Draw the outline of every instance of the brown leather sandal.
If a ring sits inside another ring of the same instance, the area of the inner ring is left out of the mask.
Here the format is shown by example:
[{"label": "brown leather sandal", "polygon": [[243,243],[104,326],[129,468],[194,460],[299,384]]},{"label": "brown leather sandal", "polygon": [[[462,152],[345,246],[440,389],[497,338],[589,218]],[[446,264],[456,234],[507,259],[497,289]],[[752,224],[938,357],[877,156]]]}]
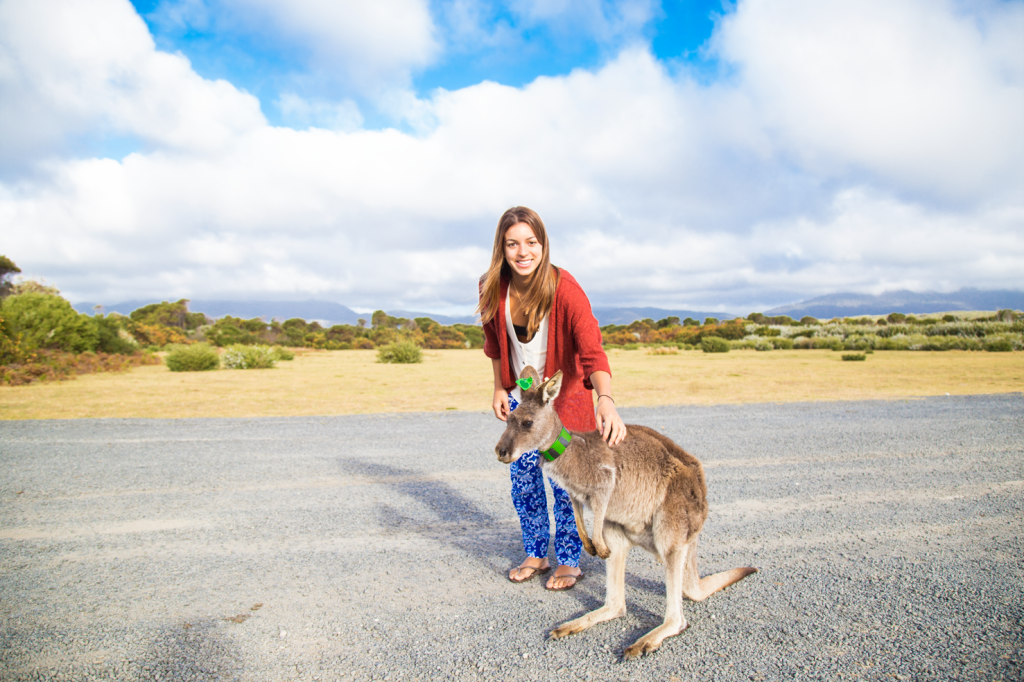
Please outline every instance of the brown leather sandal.
[{"label": "brown leather sandal", "polygon": [[582,571],[577,575],[568,574],[560,576],[554,576],[557,578],[572,578],[574,579],[572,583],[563,587],[549,587],[544,587],[550,591],[565,591],[573,589],[579,581],[580,582],[586,576]]},{"label": "brown leather sandal", "polygon": [[550,563],[548,566],[542,569],[538,567],[525,565],[521,565],[516,568],[517,576],[520,571],[525,569],[531,571],[528,577],[520,579],[513,579],[509,574],[509,581],[515,583],[521,583],[529,581],[536,577],[539,573],[541,575],[545,574],[551,570]]}]

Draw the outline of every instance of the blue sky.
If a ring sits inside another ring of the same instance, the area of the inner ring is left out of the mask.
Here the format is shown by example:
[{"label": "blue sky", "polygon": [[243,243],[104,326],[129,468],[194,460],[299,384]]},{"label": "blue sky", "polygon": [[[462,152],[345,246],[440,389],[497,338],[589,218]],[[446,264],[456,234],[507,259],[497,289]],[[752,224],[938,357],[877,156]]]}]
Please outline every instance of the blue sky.
[{"label": "blue sky", "polygon": [[477,277],[487,267],[496,219],[511,204],[536,208],[549,226],[553,261],[574,273],[596,306],[638,305],[745,313],[829,293],[1024,288],[1024,163],[1024,0],[739,0],[727,3],[668,0],[288,0],[0,0],[0,224],[5,227],[1,249],[31,277],[45,277],[74,301],[198,298],[330,300],[354,307],[469,313],[475,305]]},{"label": "blue sky", "polygon": [[[481,2],[477,18],[483,33],[503,36],[491,42],[461,36],[451,12],[451,3],[434,2],[431,7],[441,51],[430,63],[417,66],[409,75],[411,89],[422,98],[438,87],[454,91],[487,80],[520,88],[541,76],[563,76],[575,69],[597,69],[627,45],[641,43],[670,68],[684,67],[698,73],[713,73],[717,63],[700,49],[712,35],[715,20],[729,11],[719,0],[667,0],[659,6],[645,2],[636,3],[644,16],[619,27],[581,26],[580,15],[595,11],[615,22],[618,3],[576,3],[584,7],[550,17],[535,17],[516,2]],[[360,103],[366,128],[401,127],[404,123],[378,111],[360,90],[332,76],[302,39],[276,33],[264,17],[239,22],[236,9],[229,3],[170,0],[132,0],[132,4],[145,21],[160,50],[185,54],[197,73],[208,79],[224,79],[259,98],[264,113],[273,125],[293,125],[276,104],[282,91],[329,100],[352,98]]]}]

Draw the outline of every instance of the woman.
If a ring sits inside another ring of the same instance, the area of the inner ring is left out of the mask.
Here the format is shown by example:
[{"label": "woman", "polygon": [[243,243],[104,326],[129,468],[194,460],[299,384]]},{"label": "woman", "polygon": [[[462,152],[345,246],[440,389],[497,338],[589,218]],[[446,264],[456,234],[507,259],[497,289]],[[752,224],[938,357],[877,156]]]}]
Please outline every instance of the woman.
[{"label": "woman", "polygon": [[[533,210],[517,206],[506,211],[498,222],[490,268],[481,280],[479,311],[485,334],[484,353],[492,359],[494,379],[493,411],[502,422],[518,405],[520,394],[515,381],[524,366],[531,365],[546,379],[560,369],[563,373],[562,389],[553,406],[567,429],[586,432],[598,429],[611,446],[620,443],[627,433],[611,395],[611,377],[607,357],[601,346],[601,334],[585,294],[569,273],[550,264],[550,249],[543,222]],[[550,531],[545,492],[536,450],[523,456],[511,465],[512,496],[521,524],[526,559],[509,573],[509,580],[522,583],[551,570],[547,557]],[[568,493],[551,481],[555,504],[555,547],[558,566],[545,585],[550,590],[569,590],[584,576],[578,566],[581,546]],[[597,390],[596,418],[590,390]]]}]

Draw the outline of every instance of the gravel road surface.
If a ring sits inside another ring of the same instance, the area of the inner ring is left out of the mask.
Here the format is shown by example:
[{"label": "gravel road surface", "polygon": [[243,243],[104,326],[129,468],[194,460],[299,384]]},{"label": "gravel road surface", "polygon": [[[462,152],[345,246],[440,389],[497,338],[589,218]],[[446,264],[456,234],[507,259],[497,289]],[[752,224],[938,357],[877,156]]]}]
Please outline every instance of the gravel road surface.
[{"label": "gravel road surface", "polygon": [[753,564],[760,572],[701,603],[683,602],[690,628],[644,659],[620,663],[621,650],[661,621],[664,610],[663,570],[648,554],[634,548],[627,569],[627,616],[563,640],[546,640],[549,629],[603,603],[604,562],[584,554],[585,580],[568,593],[548,593],[540,580],[511,585],[504,574],[522,558],[517,522],[508,494],[507,468],[492,453],[503,425],[485,413],[436,413],[306,418],[0,422],[0,679],[5,680],[815,680],[1024,680],[1024,395],[842,403],[622,409],[626,421],[659,428],[704,461],[712,510],[701,540],[701,573]]}]

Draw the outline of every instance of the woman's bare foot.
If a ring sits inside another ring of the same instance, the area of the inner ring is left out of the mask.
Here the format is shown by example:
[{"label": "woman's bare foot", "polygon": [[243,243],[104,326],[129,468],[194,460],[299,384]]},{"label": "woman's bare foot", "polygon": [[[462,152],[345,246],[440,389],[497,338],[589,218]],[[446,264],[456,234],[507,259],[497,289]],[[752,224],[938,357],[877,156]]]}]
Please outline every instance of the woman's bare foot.
[{"label": "woman's bare foot", "polygon": [[561,591],[573,588],[575,583],[582,575],[581,568],[564,565],[559,565],[556,569],[554,574],[548,579],[546,587],[549,590]]},{"label": "woman's bare foot", "polygon": [[527,556],[521,565],[510,570],[509,575],[509,580],[518,583],[529,581],[539,573],[543,574],[550,570],[550,565],[547,558],[537,558]]}]

